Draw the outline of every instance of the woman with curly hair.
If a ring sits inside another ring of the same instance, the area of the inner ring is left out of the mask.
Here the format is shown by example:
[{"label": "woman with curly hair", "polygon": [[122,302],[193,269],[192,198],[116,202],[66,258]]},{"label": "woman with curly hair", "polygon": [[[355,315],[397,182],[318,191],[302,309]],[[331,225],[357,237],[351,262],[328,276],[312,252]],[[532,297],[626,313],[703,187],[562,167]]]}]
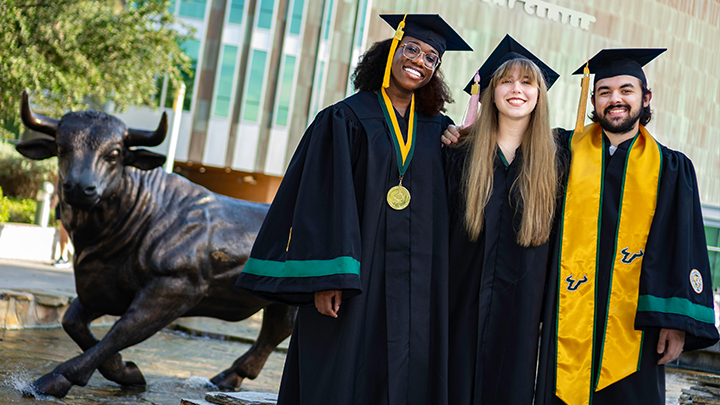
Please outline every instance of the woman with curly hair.
[{"label": "woman with curly hair", "polygon": [[450,230],[450,402],[458,404],[500,404],[523,405],[532,404],[538,347],[540,317],[548,266],[549,243],[559,192],[558,177],[569,155],[559,151],[549,121],[547,90],[559,76],[508,35],[480,68],[475,84],[475,108],[479,97],[481,110],[474,122],[460,131],[465,135],[456,147],[445,148],[451,213]]},{"label": "woman with curly hair", "polygon": [[237,285],[273,300],[300,306],[283,374],[278,404],[434,404],[447,404],[448,318],[448,220],[446,186],[439,136],[451,121],[441,113],[451,98],[439,70],[443,53],[447,50],[472,50],[438,15],[385,15],[381,17],[397,30],[394,38],[374,44],[363,56],[352,77],[357,93],[321,111],[303,136],[257,238],[250,257]]}]

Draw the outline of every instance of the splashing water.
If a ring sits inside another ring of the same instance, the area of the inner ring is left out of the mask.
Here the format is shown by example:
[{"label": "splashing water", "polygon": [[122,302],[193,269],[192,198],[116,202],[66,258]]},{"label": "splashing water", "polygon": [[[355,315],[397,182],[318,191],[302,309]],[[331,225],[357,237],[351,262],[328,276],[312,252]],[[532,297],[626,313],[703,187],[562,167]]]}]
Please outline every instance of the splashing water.
[{"label": "splashing water", "polygon": [[207,390],[218,390],[218,387],[211,382],[208,378],[204,377],[191,375],[189,378],[182,383],[183,387],[190,389]]}]

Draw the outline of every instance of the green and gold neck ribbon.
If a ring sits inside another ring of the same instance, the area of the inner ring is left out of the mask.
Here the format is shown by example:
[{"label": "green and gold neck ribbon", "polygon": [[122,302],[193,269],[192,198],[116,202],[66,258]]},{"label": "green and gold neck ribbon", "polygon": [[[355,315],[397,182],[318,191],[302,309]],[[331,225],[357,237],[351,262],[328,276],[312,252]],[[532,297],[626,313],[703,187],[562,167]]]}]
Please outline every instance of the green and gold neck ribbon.
[{"label": "green and gold neck ribbon", "polygon": [[[588,405],[594,393],[638,371],[643,332],[634,330],[634,321],[637,310],[639,291],[639,282],[645,247],[656,206],[662,159],[659,146],[642,125],[628,152],[621,189],[617,229],[602,232],[616,231],[614,261],[611,269],[598,269],[605,148],[601,127],[596,123],[584,127],[583,133],[575,133],[571,141],[572,159],[565,200],[561,231],[562,238],[558,285],[556,375],[555,394],[568,405]],[[597,271],[611,271],[605,335],[603,341],[596,341],[595,320]],[[601,345],[601,359],[593,359],[595,345]],[[598,379],[592,376],[593,364],[600,361]]]},{"label": "green and gold neck ribbon", "polygon": [[387,123],[393,133],[392,139],[396,150],[399,174],[402,177],[405,173],[409,165],[413,155],[415,142],[415,138],[416,120],[414,94],[411,99],[407,141],[404,141],[392,103],[384,89],[381,88],[378,92],[378,98]]}]

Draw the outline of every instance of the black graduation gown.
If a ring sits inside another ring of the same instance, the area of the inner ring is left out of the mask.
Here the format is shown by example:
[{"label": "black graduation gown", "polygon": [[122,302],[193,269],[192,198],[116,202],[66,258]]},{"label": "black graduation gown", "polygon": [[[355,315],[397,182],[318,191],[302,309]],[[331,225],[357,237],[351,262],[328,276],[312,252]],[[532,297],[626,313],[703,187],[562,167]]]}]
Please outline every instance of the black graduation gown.
[{"label": "black graduation gown", "polygon": [[[713,302],[710,271],[695,172],[691,161],[683,154],[660,145],[662,156],[662,165],[657,206],[648,237],[640,279],[640,294],[664,298],[681,298],[712,310]],[[590,402],[594,405],[651,404],[665,405],[665,369],[656,362],[663,356],[656,351],[660,328],[684,330],[686,334],[684,352],[710,346],[718,341],[718,333],[713,323],[703,322],[685,315],[638,310],[635,321],[635,330],[644,330],[639,371],[593,394]],[[602,341],[609,294],[611,265],[614,258],[614,239],[618,222],[618,214],[625,161],[632,140],[621,143],[611,157],[609,150],[610,143],[605,137],[605,168],[602,203],[596,311],[596,341]],[[563,401],[555,396],[556,305],[557,291],[558,248],[560,241],[556,239],[543,314],[543,328],[535,405],[562,405]],[[697,269],[706,283],[700,295],[691,289],[689,277],[691,269]],[[572,131],[560,130],[567,149]],[[595,346],[595,359],[600,357],[601,344]],[[595,363],[592,378],[597,378],[599,372]]]},{"label": "black graduation gown", "polygon": [[[533,396],[538,346],[540,316],[547,272],[549,242],[536,247],[522,247],[517,242],[517,231],[520,227],[521,213],[517,210],[519,195],[516,190],[511,194],[511,187],[517,178],[522,162],[521,149],[517,150],[516,158],[508,165],[498,152],[495,159],[493,191],[485,210],[485,225],[477,241],[471,242],[464,226],[465,205],[461,187],[463,168],[469,152],[467,147],[446,148],[445,154],[451,212],[450,233],[450,332],[449,395],[451,404],[531,404]],[[565,155],[558,154],[558,163]]]},{"label": "black graduation gown", "polygon": [[[399,182],[395,148],[376,94],[371,92],[360,92],[320,112],[303,137],[253,247],[250,259],[286,265],[284,277],[252,274],[248,266],[236,284],[267,298],[300,306],[286,361],[279,396],[279,405],[354,404],[447,404],[447,244],[448,205],[439,136],[451,121],[443,115],[431,116],[418,112],[414,155],[402,182],[412,195],[409,207],[400,211],[393,210],[386,202],[386,193]],[[344,290],[338,319],[320,315],[314,306],[313,292],[331,289]],[[313,276],[314,266],[325,268],[339,258],[350,258],[359,262],[359,275],[342,269]],[[308,273],[296,278],[292,271],[298,263],[311,263],[302,269]],[[406,135],[407,122],[396,113]]]}]

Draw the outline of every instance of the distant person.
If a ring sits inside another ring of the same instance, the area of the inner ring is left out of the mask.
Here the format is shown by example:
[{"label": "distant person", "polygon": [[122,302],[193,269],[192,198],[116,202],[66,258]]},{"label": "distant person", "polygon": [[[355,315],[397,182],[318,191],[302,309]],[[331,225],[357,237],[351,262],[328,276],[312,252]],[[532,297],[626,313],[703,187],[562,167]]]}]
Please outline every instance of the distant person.
[{"label": "distant person", "polygon": [[300,404],[376,405],[448,404],[448,207],[441,149],[437,138],[452,120],[441,114],[451,97],[439,70],[445,50],[472,50],[439,15],[381,15],[396,30],[395,38],[375,43],[362,57],[352,77],[357,93],[320,112],[303,136],[265,220],[237,285],[269,298],[300,306],[279,391],[279,405]]},{"label": "distant person", "polygon": [[562,141],[573,152],[550,281],[545,306],[535,405],[611,405],[628,404],[665,405],[665,364],[677,359],[681,352],[710,346],[719,340],[714,320],[711,276],[695,173],[691,161],[683,154],[660,145],[645,128],[651,117],[650,103],[652,96],[642,67],[662,53],[665,49],[605,49],[590,59],[587,68],[594,74],[592,123],[579,132],[559,130]]},{"label": "distant person", "polygon": [[55,203],[55,218],[58,222],[59,238],[59,257],[52,265],[59,268],[68,268],[72,266],[72,264],[69,260],[68,253],[68,248],[69,236],[62,223],[61,216],[61,203],[60,188],[62,184],[60,180],[58,180],[52,198],[52,203]]},{"label": "distant person", "polygon": [[[469,111],[476,110],[478,99],[482,109],[473,123],[461,130],[465,136],[459,144],[444,148],[446,157],[450,207],[450,330],[449,395],[451,404],[495,404],[530,405],[533,399],[542,303],[548,269],[549,241],[560,187],[558,177],[570,154],[558,154],[550,123],[547,91],[559,76],[554,71],[507,34],[476,73],[476,84],[465,89],[473,94]],[[448,131],[457,134],[451,126]]]}]

